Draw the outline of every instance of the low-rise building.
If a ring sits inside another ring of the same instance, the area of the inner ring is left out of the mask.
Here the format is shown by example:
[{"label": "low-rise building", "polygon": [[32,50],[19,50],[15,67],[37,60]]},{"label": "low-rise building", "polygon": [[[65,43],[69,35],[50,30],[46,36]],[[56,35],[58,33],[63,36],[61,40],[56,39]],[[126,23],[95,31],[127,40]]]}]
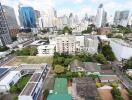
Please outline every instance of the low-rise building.
[{"label": "low-rise building", "polygon": [[10,71],[10,72],[6,74],[3,78],[0,79],[0,92],[4,92],[9,91],[11,86],[18,82],[18,81],[21,77],[21,75],[20,71]]},{"label": "low-rise building", "polygon": [[87,73],[87,75],[93,74],[98,75],[100,75],[100,69],[101,71],[100,66],[97,65],[97,63],[89,62],[82,62],[78,60],[75,60],[70,63],[70,67],[72,72],[76,72],[83,71]]},{"label": "low-rise building", "polygon": [[42,45],[37,47],[38,53],[37,55],[40,56],[53,56],[55,51],[55,45],[50,44],[48,45]]},{"label": "low-rise building", "polygon": [[88,77],[84,78],[75,78],[73,81],[74,84],[77,84],[75,85],[76,87],[76,94],[73,94],[77,96],[73,97],[76,99],[74,100],[95,100],[100,97],[96,87],[95,82],[92,78]]},{"label": "low-rise building", "polygon": [[[24,88],[20,94],[18,98],[18,100],[38,100],[39,97],[42,91],[42,87],[45,80],[49,72],[49,68],[47,64],[43,64],[43,67],[42,65],[38,65],[43,68],[40,70],[36,70],[33,74],[29,81]],[[37,64],[36,68],[38,66]]]}]

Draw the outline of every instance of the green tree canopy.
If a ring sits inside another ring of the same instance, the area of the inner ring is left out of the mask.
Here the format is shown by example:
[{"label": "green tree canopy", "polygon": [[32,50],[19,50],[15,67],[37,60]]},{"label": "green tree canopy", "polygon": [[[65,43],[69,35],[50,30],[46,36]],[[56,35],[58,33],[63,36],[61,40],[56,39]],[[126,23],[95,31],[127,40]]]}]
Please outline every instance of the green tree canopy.
[{"label": "green tree canopy", "polygon": [[62,31],[64,33],[62,34],[67,33],[72,34],[72,32],[71,28],[70,28],[67,26],[65,26]]},{"label": "green tree canopy", "polygon": [[110,61],[114,61],[116,59],[111,47],[109,46],[111,45],[104,45],[102,48],[102,53],[106,58],[106,59]]},{"label": "green tree canopy", "polygon": [[108,63],[106,59],[103,54],[99,53],[101,54],[97,54],[96,56],[96,60],[100,63],[103,64],[107,64]]},{"label": "green tree canopy", "polygon": [[64,72],[64,67],[60,65],[55,65],[55,70],[54,68],[55,73],[60,74]]}]

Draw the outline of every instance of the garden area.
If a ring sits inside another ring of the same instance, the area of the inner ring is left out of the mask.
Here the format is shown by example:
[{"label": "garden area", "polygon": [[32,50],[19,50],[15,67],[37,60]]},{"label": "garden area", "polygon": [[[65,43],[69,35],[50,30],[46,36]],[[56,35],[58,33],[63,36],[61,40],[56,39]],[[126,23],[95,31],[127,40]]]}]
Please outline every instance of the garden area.
[{"label": "garden area", "polygon": [[10,94],[11,93],[19,94],[23,89],[29,80],[31,76],[32,75],[26,75],[22,77],[15,85],[11,86],[10,90]]}]

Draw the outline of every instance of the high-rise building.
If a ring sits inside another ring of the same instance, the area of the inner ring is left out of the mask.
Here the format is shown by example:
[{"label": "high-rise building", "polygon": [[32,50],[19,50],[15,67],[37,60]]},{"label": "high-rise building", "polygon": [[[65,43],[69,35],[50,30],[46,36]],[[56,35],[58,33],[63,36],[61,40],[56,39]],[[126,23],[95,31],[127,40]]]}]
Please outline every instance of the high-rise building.
[{"label": "high-rise building", "polygon": [[10,33],[12,37],[16,37],[16,36],[18,33],[18,26],[16,18],[14,9],[13,8],[8,6],[2,5],[5,17],[10,31]]},{"label": "high-rise building", "polygon": [[69,18],[69,23],[70,27],[73,27],[74,21],[74,17],[72,13],[70,13]]},{"label": "high-rise building", "polygon": [[105,26],[105,25],[107,21],[107,13],[104,11],[103,4],[100,4],[97,11],[96,18],[96,22],[95,23],[97,28],[99,28]]},{"label": "high-rise building", "polygon": [[4,45],[12,43],[12,41],[9,30],[8,26],[4,13],[1,3],[0,4],[0,46],[4,46]]},{"label": "high-rise building", "polygon": [[39,20],[39,24],[41,28],[45,27],[50,28],[56,27],[56,23],[57,13],[55,9],[53,8],[49,8],[51,7],[47,8],[45,12],[41,12],[41,16]]},{"label": "high-rise building", "polygon": [[21,22],[22,27],[27,28],[35,28],[36,27],[36,23],[35,12],[33,8],[31,7],[20,7],[19,10],[20,24]]},{"label": "high-rise building", "polygon": [[129,15],[129,11],[127,10],[125,11],[116,11],[115,14],[114,19],[114,23],[116,26],[120,25],[125,27],[126,25],[127,27]]}]

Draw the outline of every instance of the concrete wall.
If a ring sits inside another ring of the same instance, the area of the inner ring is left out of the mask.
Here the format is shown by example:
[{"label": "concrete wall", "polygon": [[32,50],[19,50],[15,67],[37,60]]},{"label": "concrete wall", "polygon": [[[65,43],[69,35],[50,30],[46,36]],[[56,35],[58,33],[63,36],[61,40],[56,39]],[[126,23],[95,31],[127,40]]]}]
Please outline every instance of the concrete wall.
[{"label": "concrete wall", "polygon": [[121,61],[123,59],[130,59],[128,58],[132,57],[132,47],[130,47],[124,46],[120,44],[113,41],[110,41],[110,45],[112,48],[113,52],[114,52],[117,59],[117,60]]}]

